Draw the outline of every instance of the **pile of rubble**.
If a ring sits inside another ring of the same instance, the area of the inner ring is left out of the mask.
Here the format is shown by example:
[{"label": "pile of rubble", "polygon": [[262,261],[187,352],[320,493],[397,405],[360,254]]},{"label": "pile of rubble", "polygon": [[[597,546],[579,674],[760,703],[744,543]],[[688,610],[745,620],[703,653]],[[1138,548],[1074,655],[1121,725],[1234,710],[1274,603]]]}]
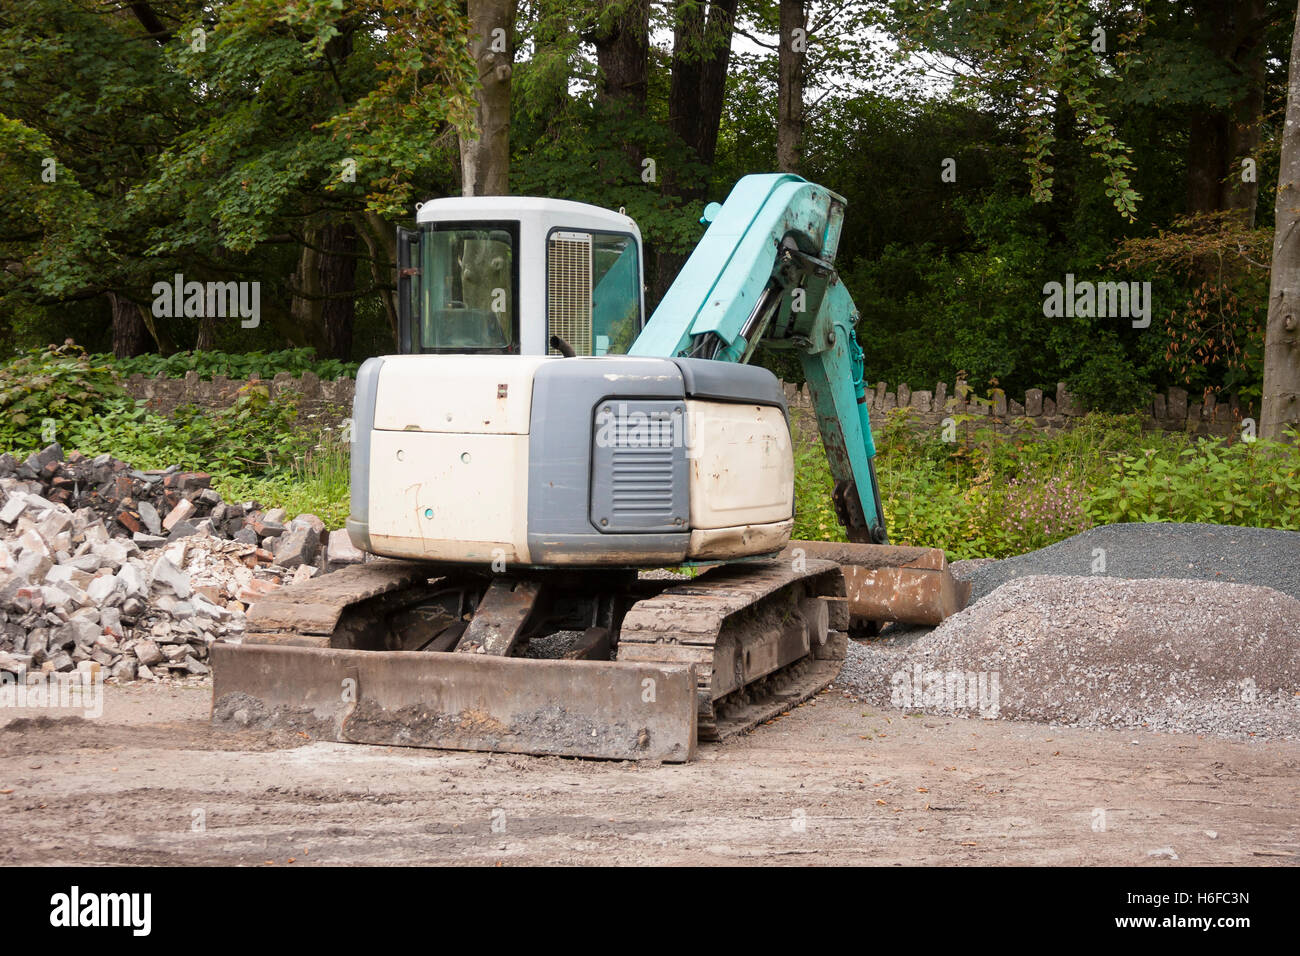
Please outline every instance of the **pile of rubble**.
[{"label": "pile of rubble", "polygon": [[341,530],[328,532],[319,517],[305,513],[288,522],[283,509],[263,510],[257,502],[227,503],[210,487],[211,475],[175,468],[143,472],[107,455],[91,459],[53,444],[20,463],[8,454],[0,455],[0,673],[90,671],[118,681],[142,678],[201,676],[207,673],[208,648],[216,641],[242,632],[244,612],[259,594],[366,558]]}]

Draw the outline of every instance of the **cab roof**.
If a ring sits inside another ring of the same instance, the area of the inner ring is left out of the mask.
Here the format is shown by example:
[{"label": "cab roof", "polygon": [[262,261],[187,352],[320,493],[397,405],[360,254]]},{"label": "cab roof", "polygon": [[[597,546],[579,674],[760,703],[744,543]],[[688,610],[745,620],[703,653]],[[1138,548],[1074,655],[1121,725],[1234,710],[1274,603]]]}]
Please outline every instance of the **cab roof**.
[{"label": "cab roof", "polygon": [[416,212],[416,223],[487,220],[516,220],[533,223],[548,222],[560,227],[589,228],[640,234],[634,220],[629,216],[594,205],[566,200],[538,197],[502,196],[484,196],[480,197],[455,197],[436,199],[423,203]]}]

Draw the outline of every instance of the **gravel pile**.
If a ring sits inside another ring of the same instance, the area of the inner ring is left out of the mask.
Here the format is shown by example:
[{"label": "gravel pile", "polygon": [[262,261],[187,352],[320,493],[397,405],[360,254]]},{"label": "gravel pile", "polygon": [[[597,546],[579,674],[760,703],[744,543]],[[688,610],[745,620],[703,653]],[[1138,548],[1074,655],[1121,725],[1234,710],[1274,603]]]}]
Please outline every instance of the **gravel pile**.
[{"label": "gravel pile", "polygon": [[1102,525],[1040,550],[976,567],[969,575],[973,583],[973,602],[985,597],[1007,582],[1027,575],[1073,575],[1130,579],[1163,578],[1195,579],[1270,587],[1300,599],[1300,533],[1282,530],[1199,524],[1129,524]]},{"label": "gravel pile", "polygon": [[[1096,528],[1044,550],[1002,561],[965,564],[957,570],[974,581],[974,604],[934,630],[891,629],[879,640],[852,645],[838,685],[872,703],[924,712],[1030,720],[1085,727],[1132,727],[1223,736],[1300,739],[1300,533],[1202,525],[1126,525]],[[1106,574],[1093,574],[1096,548],[1105,550]]]}]

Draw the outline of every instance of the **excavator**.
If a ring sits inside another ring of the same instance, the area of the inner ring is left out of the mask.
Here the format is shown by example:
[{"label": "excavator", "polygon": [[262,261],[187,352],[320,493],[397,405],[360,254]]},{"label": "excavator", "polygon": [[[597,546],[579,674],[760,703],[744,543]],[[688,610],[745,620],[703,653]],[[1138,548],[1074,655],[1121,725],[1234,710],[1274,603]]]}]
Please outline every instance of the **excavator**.
[{"label": "excavator", "polygon": [[[357,372],[352,420],[349,536],[368,561],[275,590],[249,607],[243,641],[213,646],[213,722],[220,726],[294,729],[318,740],[622,760],[690,761],[701,741],[720,741],[763,724],[832,684],[850,641],[888,620],[934,625],[964,607],[970,593],[951,577],[942,550],[889,545],[876,475],[857,311],[834,267],[846,200],[794,174],[749,175],[703,213],[707,230],[651,317],[645,320],[642,242],[636,222],[622,212],[550,198],[476,197],[437,199],[418,206],[414,229],[398,229],[399,354],[368,359]],[[793,352],[801,364],[834,480],[833,504],[848,543],[791,541],[795,504],[791,415],[781,381],[753,360],[759,347]]]}]

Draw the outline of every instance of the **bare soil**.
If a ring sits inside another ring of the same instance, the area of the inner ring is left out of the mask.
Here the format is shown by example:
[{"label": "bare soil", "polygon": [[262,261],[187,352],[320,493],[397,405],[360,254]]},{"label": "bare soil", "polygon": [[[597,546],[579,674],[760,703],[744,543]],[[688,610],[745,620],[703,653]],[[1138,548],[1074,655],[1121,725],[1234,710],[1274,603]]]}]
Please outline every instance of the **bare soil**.
[{"label": "bare soil", "polygon": [[203,864],[292,865],[423,864],[1009,864],[1294,865],[1300,858],[1300,744],[1293,741],[1238,741],[1137,730],[1067,729],[1032,723],[915,715],[856,702],[835,689],[736,742],[704,747],[691,765],[651,765],[355,746],[313,741],[289,734],[217,731],[209,727],[210,687],[138,685],[106,688],[104,716],[92,720],[8,709],[0,713],[0,864]]}]

